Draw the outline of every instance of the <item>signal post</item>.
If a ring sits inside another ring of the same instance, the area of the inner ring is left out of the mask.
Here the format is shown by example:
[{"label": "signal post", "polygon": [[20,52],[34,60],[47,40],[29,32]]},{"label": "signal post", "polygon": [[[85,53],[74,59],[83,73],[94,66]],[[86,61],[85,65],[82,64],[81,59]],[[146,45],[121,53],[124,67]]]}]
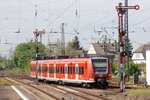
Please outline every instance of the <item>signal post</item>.
[{"label": "signal post", "polygon": [[35,36],[35,43],[36,57],[36,65],[35,70],[36,74],[35,72],[36,76],[36,79],[38,79],[38,55],[39,49],[38,42],[38,38],[41,34],[45,34],[45,30],[41,31],[38,31],[37,29],[33,32]]},{"label": "signal post", "polygon": [[134,6],[122,6],[122,3],[119,3],[119,6],[116,6],[116,8],[118,12],[118,16],[119,24],[118,29],[119,33],[118,42],[119,46],[118,44],[118,50],[120,55],[119,59],[120,57],[119,62],[119,71],[120,81],[119,79],[120,85],[120,92],[123,92],[125,89],[125,79],[124,64],[124,57],[126,56],[126,52],[124,46],[123,40],[123,36],[126,34],[124,30],[123,29],[123,14],[125,13],[126,9],[133,9],[138,10],[139,8],[139,6],[138,5]]}]

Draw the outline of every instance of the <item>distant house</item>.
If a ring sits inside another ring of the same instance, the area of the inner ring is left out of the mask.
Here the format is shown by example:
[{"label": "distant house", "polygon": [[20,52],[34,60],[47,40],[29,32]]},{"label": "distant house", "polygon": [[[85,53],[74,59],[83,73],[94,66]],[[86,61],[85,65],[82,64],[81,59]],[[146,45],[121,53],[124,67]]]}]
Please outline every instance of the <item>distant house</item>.
[{"label": "distant house", "polygon": [[141,64],[146,63],[146,50],[149,49],[150,49],[150,43],[145,44],[141,45],[138,49],[133,52],[133,54],[132,58],[133,62],[137,64]]},{"label": "distant house", "polygon": [[110,43],[92,43],[90,46],[90,47],[87,53],[89,56],[102,57],[107,57],[112,60],[117,60],[118,58],[118,56],[115,47],[114,49],[114,44]]}]

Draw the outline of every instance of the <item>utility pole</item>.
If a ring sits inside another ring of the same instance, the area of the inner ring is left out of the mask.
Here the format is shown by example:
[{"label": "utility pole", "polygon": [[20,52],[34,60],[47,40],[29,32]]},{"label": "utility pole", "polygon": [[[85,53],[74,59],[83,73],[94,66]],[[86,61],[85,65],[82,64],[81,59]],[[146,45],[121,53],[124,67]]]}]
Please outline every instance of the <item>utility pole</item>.
[{"label": "utility pole", "polygon": [[61,55],[65,55],[65,36],[64,33],[65,35],[64,30],[64,23],[62,23],[61,34]]},{"label": "utility pole", "polygon": [[71,34],[69,33],[65,33],[64,30],[64,25],[66,24],[62,23],[61,28],[61,32],[53,31],[55,32],[49,32],[52,33],[61,33],[61,39],[60,43],[61,41],[60,46],[60,53],[61,55],[65,55],[65,34]]},{"label": "utility pole", "polygon": [[124,14],[126,9],[134,9],[138,10],[139,8],[139,6],[138,5],[134,6],[122,6],[122,3],[119,3],[119,6],[116,6],[116,8],[118,12],[119,27],[118,25],[119,29],[118,27],[119,35],[118,40],[119,50],[118,50],[120,55],[119,60],[119,71],[120,81],[119,79],[120,85],[120,92],[124,92],[125,88],[125,79],[124,64],[124,58],[126,55],[125,48],[124,47],[123,38],[125,35],[126,34],[123,30],[123,14]]},{"label": "utility pole", "polygon": [[109,41],[107,37],[107,35],[102,35],[102,38],[105,39],[101,42],[103,42],[104,51],[105,53],[105,57],[107,57],[107,48],[108,46],[107,41]]},{"label": "utility pole", "polygon": [[40,34],[45,34],[45,30],[41,31],[38,31],[37,29],[33,32],[35,36],[35,42],[36,56],[36,65],[35,69],[36,73],[36,79],[38,79],[38,57],[39,49],[38,42],[38,38]]},{"label": "utility pole", "polygon": [[[127,72],[128,82],[130,79],[130,70],[129,57],[129,35],[128,31],[129,33],[128,28],[128,9],[125,9],[124,23],[124,30],[126,34],[126,38],[124,39],[126,39],[125,43],[126,41],[125,45],[126,43],[125,47],[127,55],[127,59],[124,59],[127,61],[128,73]],[[125,0],[125,6],[128,6],[128,0]]]}]

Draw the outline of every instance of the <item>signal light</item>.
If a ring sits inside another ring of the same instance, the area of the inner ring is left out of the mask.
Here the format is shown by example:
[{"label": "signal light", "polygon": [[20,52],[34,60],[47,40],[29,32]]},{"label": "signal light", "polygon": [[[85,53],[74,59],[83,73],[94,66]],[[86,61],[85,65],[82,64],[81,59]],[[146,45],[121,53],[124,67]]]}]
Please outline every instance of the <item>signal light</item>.
[{"label": "signal light", "polygon": [[129,51],[129,57],[131,58],[133,56],[132,51]]},{"label": "signal light", "polygon": [[122,47],[124,47],[124,43],[123,42],[119,45]]},{"label": "signal light", "polygon": [[125,14],[126,10],[124,10],[126,9],[122,10],[122,14]]},{"label": "signal light", "polygon": [[124,51],[123,51],[119,54],[124,57],[128,54]]}]

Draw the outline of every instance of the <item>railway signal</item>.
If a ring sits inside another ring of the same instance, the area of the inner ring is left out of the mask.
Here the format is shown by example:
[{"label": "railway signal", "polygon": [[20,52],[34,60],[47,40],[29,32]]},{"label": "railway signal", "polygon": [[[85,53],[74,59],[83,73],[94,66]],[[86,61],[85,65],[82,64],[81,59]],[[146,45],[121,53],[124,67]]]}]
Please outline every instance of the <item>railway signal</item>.
[{"label": "railway signal", "polygon": [[125,76],[124,67],[123,63],[125,63],[123,61],[125,56],[126,56],[125,48],[124,47],[123,38],[125,35],[126,34],[124,30],[123,32],[123,15],[124,15],[126,10],[129,9],[133,9],[138,10],[139,8],[139,6],[138,5],[134,6],[122,6],[122,3],[119,3],[119,6],[116,6],[116,8],[118,12],[118,16],[119,20],[118,18],[119,22],[119,27],[118,25],[119,29],[118,27],[119,33],[118,41],[119,43],[119,51],[120,55],[119,64],[119,68],[120,76],[119,74],[120,78],[120,90],[122,93],[125,89]]},{"label": "railway signal", "polygon": [[38,54],[39,50],[38,41],[38,37],[42,35],[40,34],[45,34],[45,30],[39,31],[37,29],[33,32],[35,36],[35,43],[36,57],[36,68],[35,66],[36,74],[36,79],[38,79]]}]

